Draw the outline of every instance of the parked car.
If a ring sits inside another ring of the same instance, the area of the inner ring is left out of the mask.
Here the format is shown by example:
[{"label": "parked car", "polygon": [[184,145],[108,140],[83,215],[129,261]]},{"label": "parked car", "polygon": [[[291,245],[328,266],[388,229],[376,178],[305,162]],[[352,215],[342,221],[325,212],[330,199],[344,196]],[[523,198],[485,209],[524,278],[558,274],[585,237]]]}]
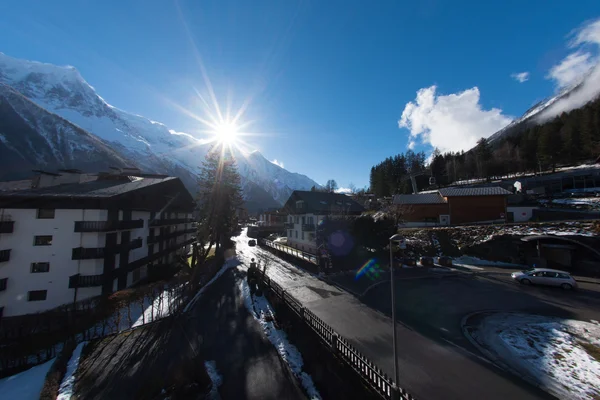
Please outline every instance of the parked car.
[{"label": "parked car", "polygon": [[434,261],[432,257],[426,256],[422,256],[420,259],[420,264],[425,267],[433,266],[434,265]]},{"label": "parked car", "polygon": [[256,246],[256,240],[252,239],[248,241],[248,245],[252,247]]},{"label": "parked car", "polygon": [[533,284],[560,287],[566,290],[574,289],[577,288],[577,283],[568,272],[558,270],[541,268],[535,268],[531,269],[518,272],[511,273],[511,277],[518,282],[525,285],[529,285]]}]

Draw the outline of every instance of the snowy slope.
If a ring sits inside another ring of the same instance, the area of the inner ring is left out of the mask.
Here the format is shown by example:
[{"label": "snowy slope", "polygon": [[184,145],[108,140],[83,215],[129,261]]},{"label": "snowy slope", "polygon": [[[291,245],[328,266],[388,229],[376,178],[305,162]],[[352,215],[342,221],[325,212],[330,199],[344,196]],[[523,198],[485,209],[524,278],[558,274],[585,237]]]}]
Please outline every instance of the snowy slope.
[{"label": "snowy slope", "polygon": [[40,168],[54,170],[62,168],[78,168],[88,172],[93,172],[107,169],[111,166],[117,167],[136,166],[133,162],[125,158],[97,137],[83,130],[57,115],[53,114],[38,106],[9,86],[0,83],[0,155],[0,178],[5,180],[25,178],[31,176],[31,170]]},{"label": "snowy slope", "polygon": [[[104,101],[73,67],[63,67],[13,58],[0,53],[0,82],[11,86],[40,106],[74,123],[83,129],[100,137],[129,159],[135,160],[142,169],[155,172],[174,171],[186,175],[186,181],[192,182],[191,177],[199,172],[199,167],[210,145],[206,144],[190,135],[176,133],[163,124],[116,108]],[[236,154],[242,182],[251,181],[265,189],[281,205],[293,189],[308,189],[317,184],[306,176],[292,173],[271,163],[258,153],[252,153],[247,159],[240,154]]]}]

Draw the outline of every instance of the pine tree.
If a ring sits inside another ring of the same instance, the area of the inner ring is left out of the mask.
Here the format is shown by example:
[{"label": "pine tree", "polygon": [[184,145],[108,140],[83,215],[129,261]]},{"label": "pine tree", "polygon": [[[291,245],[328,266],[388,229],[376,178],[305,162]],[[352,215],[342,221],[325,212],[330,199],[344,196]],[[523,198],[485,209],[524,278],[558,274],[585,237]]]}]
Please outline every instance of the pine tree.
[{"label": "pine tree", "polygon": [[218,147],[213,147],[207,155],[202,165],[198,181],[198,192],[197,197],[199,222],[198,227],[197,239],[199,246],[197,259],[203,261],[214,244],[217,253],[220,249],[221,245],[230,239],[238,224],[236,213],[243,203],[240,180],[235,161],[224,152],[220,151]]},{"label": "pine tree", "polygon": [[563,145],[561,137],[557,131],[557,124],[553,123],[551,124],[547,124],[543,126],[540,133],[538,146],[541,160],[548,165],[551,165],[553,172],[555,172],[557,163],[558,163]]}]

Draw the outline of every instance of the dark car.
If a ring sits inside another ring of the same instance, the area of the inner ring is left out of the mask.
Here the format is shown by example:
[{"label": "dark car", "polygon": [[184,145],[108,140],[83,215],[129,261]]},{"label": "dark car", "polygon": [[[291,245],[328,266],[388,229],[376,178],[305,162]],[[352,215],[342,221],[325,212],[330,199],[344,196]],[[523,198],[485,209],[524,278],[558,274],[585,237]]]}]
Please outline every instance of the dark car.
[{"label": "dark car", "polygon": [[248,241],[248,246],[254,247],[255,245],[256,247],[256,240],[252,239]]}]

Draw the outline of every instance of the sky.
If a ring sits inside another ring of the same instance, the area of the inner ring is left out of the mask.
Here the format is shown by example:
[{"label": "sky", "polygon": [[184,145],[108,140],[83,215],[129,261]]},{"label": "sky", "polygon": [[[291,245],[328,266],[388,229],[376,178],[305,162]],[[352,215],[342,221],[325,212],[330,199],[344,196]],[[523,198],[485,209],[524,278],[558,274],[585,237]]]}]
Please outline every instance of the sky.
[{"label": "sky", "polygon": [[210,101],[212,92],[224,117],[238,114],[249,150],[258,149],[265,157],[291,171],[302,173],[322,184],[334,178],[340,187],[367,187],[371,167],[386,158],[410,149],[430,153],[435,146],[444,151],[468,150],[479,137],[491,135],[539,101],[570,84],[597,63],[600,40],[600,1],[462,1],[422,0],[418,1],[258,0],[137,0],[125,1],[59,0],[55,1],[3,0],[0,6],[0,51],[9,56],[75,67],[109,104],[163,123],[173,130],[202,136],[203,125],[182,108],[203,119],[216,114],[215,107],[206,108],[199,96]]}]

